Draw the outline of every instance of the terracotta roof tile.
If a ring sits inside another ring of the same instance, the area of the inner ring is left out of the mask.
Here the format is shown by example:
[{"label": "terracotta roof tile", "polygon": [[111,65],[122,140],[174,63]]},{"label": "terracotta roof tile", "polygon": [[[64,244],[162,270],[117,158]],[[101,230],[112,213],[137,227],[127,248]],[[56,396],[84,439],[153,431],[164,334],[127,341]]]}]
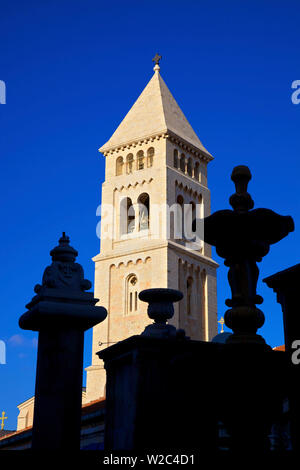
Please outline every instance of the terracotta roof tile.
[{"label": "terracotta roof tile", "polygon": [[8,430],[0,430],[0,438],[5,437],[6,437],[11,434],[15,432],[16,431]]}]

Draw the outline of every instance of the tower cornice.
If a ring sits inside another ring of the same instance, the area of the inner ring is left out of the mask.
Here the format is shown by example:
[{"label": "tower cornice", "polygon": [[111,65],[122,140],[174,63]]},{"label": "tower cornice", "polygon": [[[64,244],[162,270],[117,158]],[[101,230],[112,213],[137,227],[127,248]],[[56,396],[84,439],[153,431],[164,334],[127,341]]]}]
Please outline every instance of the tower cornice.
[{"label": "tower cornice", "polygon": [[126,261],[127,264],[134,259],[133,256],[134,255],[140,259],[142,253],[147,253],[144,257],[145,260],[149,253],[163,248],[171,248],[179,254],[186,256],[195,260],[198,262],[202,262],[214,268],[218,268],[219,264],[210,257],[206,256],[198,251],[192,250],[174,241],[168,240],[162,241],[164,242],[158,241],[153,243],[149,243],[148,247],[141,247],[139,248],[135,247],[124,251],[123,247],[119,250],[115,249],[105,255],[100,253],[93,257],[92,260],[96,263],[100,261],[107,261],[113,259],[117,260],[119,263],[119,259],[123,259],[126,257],[133,257]]},{"label": "tower cornice", "polygon": [[170,141],[175,144],[182,149],[182,150],[192,154],[202,160],[208,162],[214,159],[214,158],[210,153],[206,152],[202,149],[200,149],[190,143],[186,140],[179,136],[175,133],[167,129],[165,129],[157,133],[150,135],[134,139],[130,141],[124,142],[120,144],[111,146],[110,147],[106,146],[99,148],[99,152],[101,152],[105,157],[125,150],[129,150],[155,141],[155,140],[166,139]]}]

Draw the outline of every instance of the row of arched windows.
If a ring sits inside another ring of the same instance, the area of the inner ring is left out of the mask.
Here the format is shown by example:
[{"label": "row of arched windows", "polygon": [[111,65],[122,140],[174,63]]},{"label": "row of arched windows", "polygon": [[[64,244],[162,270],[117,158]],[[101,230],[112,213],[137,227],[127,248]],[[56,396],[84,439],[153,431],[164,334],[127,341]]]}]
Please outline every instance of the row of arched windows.
[{"label": "row of arched windows", "polygon": [[133,204],[131,198],[126,197],[121,200],[120,209],[120,235],[128,234],[133,232],[137,228],[138,231],[149,229],[150,217],[150,196],[146,193],[142,193],[138,198],[136,207]]},{"label": "row of arched windows", "polygon": [[[135,205],[130,197],[124,197],[120,203],[120,236],[138,231],[148,230],[150,226],[150,198],[148,193],[141,193]],[[172,238],[179,240],[192,242],[196,240],[196,234],[193,232],[192,225],[196,217],[201,218],[203,217],[201,205],[196,212],[196,205],[193,200],[186,204],[182,195],[178,195],[176,201],[177,203],[176,214],[173,215],[174,219],[174,226],[171,235]]]},{"label": "row of arched windows", "polygon": [[178,150],[176,148],[174,151],[174,159],[173,163],[175,168],[180,170],[184,173],[191,177],[197,179],[195,180],[200,181],[200,164],[201,163],[197,162],[194,164],[192,157],[186,158],[186,157],[184,153],[179,154]]},{"label": "row of arched windows", "polygon": [[136,170],[143,170],[144,168],[148,168],[153,166],[154,153],[154,148],[150,147],[145,154],[143,150],[138,151],[136,155],[136,159],[134,159],[134,155],[132,153],[128,154],[125,160],[121,156],[116,159],[116,176],[119,176],[123,174],[129,174]]}]

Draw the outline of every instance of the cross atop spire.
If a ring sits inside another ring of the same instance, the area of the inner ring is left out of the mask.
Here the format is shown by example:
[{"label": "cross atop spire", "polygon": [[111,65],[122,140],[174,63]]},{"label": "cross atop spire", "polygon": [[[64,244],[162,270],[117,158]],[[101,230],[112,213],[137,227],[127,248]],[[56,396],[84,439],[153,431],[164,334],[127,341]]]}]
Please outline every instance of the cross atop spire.
[{"label": "cross atop spire", "polygon": [[159,65],[159,63],[162,58],[162,56],[157,53],[156,54],[152,60],[154,62],[155,62],[156,65]]},{"label": "cross atop spire", "polygon": [[156,54],[152,60],[154,63],[155,61],[155,65],[153,69],[155,72],[159,72],[160,68],[159,63],[162,58],[162,56],[157,53]]}]

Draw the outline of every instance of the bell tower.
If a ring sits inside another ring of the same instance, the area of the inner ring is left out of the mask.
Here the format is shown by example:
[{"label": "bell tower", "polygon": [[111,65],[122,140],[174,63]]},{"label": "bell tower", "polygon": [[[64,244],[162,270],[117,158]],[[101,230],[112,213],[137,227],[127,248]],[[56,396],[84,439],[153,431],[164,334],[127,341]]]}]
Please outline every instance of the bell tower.
[{"label": "bell tower", "polygon": [[144,90],[107,143],[99,149],[106,159],[105,180],[102,187],[101,228],[101,251],[93,259],[95,263],[95,295],[108,312],[107,320],[93,328],[92,365],[87,368],[87,402],[105,395],[106,376],[103,364],[96,354],[100,350],[135,334],[140,334],[150,322],[146,313],[147,305],[139,300],[138,293],[145,288],[166,287],[182,290],[184,297],[175,307],[175,314],[171,322],[177,328],[183,328],[191,339],[209,341],[217,332],[216,262],[211,259],[211,248],[202,241],[195,243],[193,238],[186,235],[194,217],[204,217],[210,214],[210,194],[207,184],[207,164],[214,158],[204,147],[185,117],[160,75],[160,56],[156,56],[153,76]]}]

